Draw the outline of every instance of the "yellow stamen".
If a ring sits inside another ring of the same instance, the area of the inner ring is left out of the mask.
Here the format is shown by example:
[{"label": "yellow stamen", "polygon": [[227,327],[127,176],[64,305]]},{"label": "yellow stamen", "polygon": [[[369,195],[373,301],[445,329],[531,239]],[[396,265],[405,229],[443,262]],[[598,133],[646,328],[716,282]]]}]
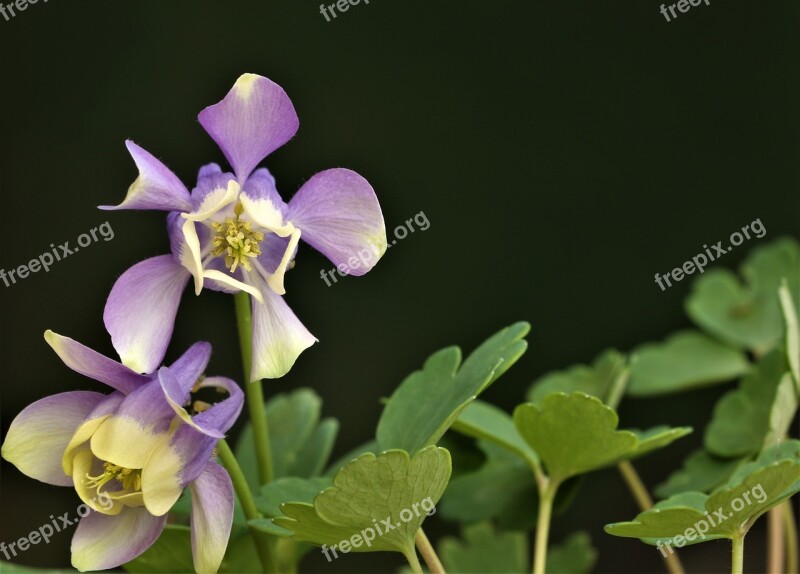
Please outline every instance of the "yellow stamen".
[{"label": "yellow stamen", "polygon": [[141,469],[130,469],[118,466],[108,462],[104,462],[104,472],[97,476],[90,476],[87,472],[86,477],[86,484],[91,488],[97,489],[99,494],[100,488],[112,480],[115,480],[123,485],[123,489],[135,491],[141,490]]},{"label": "yellow stamen", "polygon": [[254,258],[261,254],[259,244],[264,238],[263,233],[252,230],[250,221],[240,220],[244,209],[240,201],[234,208],[235,217],[226,218],[224,222],[213,222],[211,226],[215,233],[212,242],[213,248],[212,253],[215,257],[225,255],[225,263],[232,273],[240,265],[249,272],[252,268],[248,258]]}]

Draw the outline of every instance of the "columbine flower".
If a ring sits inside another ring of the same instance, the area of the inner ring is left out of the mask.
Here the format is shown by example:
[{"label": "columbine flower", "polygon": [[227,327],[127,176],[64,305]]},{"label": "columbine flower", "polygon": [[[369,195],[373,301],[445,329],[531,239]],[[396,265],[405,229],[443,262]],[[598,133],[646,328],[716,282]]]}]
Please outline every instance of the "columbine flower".
[{"label": "columbine flower", "polygon": [[[28,406],[13,420],[2,448],[2,456],[28,476],[52,485],[73,486],[84,503],[94,510],[80,521],[72,541],[72,565],[80,571],[110,569],[134,559],[154,543],[165,526],[167,513],[188,485],[192,500],[191,533],[194,562],[197,572],[216,572],[224,556],[233,520],[233,487],[228,473],[211,459],[215,445],[237,418],[243,403],[243,393],[233,381],[219,377],[202,377],[212,351],[207,343],[196,343],[170,367],[162,367],[155,375],[143,375],[72,340],[49,331],[44,337],[69,368],[116,389],[109,395],[87,391],[67,392],[47,397]],[[190,399],[192,392],[209,386],[229,393],[227,398],[212,405]]]},{"label": "columbine flower", "polygon": [[151,258],[132,267],[117,280],[107,303],[103,320],[124,363],[141,372],[152,370],[169,341],[182,291],[192,276],[197,295],[204,287],[231,293],[244,291],[253,297],[252,380],[284,376],[301,352],[317,341],[283,301],[285,272],[292,266],[300,237],[330,259],[341,271],[360,276],[370,270],[386,250],[386,234],[382,213],[373,189],[365,179],[350,169],[324,170],[305,183],[287,205],[282,201],[269,170],[255,167],[296,133],[299,122],[291,101],[280,86],[263,77],[247,73],[240,77],[223,100],[199,113],[199,122],[220,147],[234,173],[224,172],[216,163],[203,166],[191,194],[176,176],[155,157],[129,140],[126,144],[140,172],[122,204],[104,209],[152,209],[169,211],[168,224],[172,255]]}]

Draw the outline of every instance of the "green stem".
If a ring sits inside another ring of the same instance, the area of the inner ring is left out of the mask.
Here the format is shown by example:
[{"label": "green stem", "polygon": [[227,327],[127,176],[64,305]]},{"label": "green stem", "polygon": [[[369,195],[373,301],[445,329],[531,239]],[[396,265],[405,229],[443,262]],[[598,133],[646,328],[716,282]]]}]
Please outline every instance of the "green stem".
[{"label": "green stem", "polygon": [[539,493],[539,509],[537,521],[533,562],[533,574],[545,574],[545,571],[550,524],[552,513],[553,504],[559,484],[549,479]]},{"label": "green stem", "polygon": [[408,550],[404,554],[414,574],[424,574],[423,570],[416,553],[415,549],[413,547]]},{"label": "green stem", "polygon": [[743,563],[744,541],[744,535],[739,534],[732,538],[732,559],[731,574],[743,574]]},{"label": "green stem", "polygon": [[798,546],[798,533],[792,505],[788,500],[782,504],[787,544],[786,549],[786,570],[787,574],[798,574],[800,570]]},{"label": "green stem", "polygon": [[[263,518],[258,510],[246,479],[228,443],[224,439],[217,442],[217,449],[220,460],[230,475],[237,496],[248,521]],[[277,571],[269,539],[266,534],[250,526],[250,531],[257,549],[263,572],[272,573]]]},{"label": "green stem", "polygon": [[[632,464],[628,461],[621,461],[617,466],[631,493],[641,511],[645,511],[653,507],[653,501],[646,487]],[[668,570],[672,574],[684,574],[685,572],[677,553],[671,552],[664,557],[665,565]]]},{"label": "green stem", "polygon": [[252,314],[250,296],[243,291],[234,295],[238,330],[244,373],[244,388],[250,419],[252,426],[259,476],[261,484],[267,484],[274,479],[271,449],[262,385],[261,381],[251,381],[252,345]]},{"label": "green stem", "polygon": [[423,558],[431,574],[445,574],[444,568],[439,558],[429,540],[425,534],[422,528],[420,528],[417,533],[415,539],[416,546]]}]

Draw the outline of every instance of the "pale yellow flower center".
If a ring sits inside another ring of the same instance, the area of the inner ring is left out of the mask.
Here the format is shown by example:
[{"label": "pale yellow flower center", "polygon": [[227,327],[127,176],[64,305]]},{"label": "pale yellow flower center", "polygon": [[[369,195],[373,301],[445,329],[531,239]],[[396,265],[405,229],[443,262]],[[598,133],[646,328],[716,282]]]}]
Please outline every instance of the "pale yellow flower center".
[{"label": "pale yellow flower center", "polygon": [[134,470],[122,467],[108,462],[104,462],[104,472],[97,476],[90,476],[87,472],[86,477],[86,483],[91,488],[97,489],[98,493],[101,487],[112,480],[115,480],[121,484],[124,489],[131,490],[135,492],[141,490],[141,469]]},{"label": "pale yellow flower center", "polygon": [[215,257],[225,255],[225,263],[232,273],[240,265],[249,272],[252,268],[249,259],[261,254],[259,244],[264,238],[263,233],[252,230],[251,223],[240,218],[244,210],[241,203],[237,203],[234,210],[235,216],[226,218],[224,222],[212,222],[211,226],[215,233],[212,242],[213,248],[212,253]]}]

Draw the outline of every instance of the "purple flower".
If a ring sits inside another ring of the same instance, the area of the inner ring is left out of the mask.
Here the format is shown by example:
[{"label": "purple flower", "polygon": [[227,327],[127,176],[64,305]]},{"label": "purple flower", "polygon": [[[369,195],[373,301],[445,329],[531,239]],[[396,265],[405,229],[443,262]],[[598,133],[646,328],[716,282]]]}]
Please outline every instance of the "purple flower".
[{"label": "purple flower", "polygon": [[168,226],[172,255],[156,257],[139,263],[124,273],[114,285],[106,306],[103,320],[124,363],[143,373],[152,370],[169,342],[182,291],[191,277],[197,294],[205,287],[229,293],[247,292],[253,301],[252,380],[281,377],[289,371],[299,354],[316,341],[283,300],[285,273],[292,267],[300,238],[329,258],[343,272],[361,276],[374,266],[386,250],[385,224],[374,190],[364,178],[348,169],[331,169],[317,174],[304,184],[287,205],[282,201],[270,172],[256,165],[296,134],[299,122],[291,101],[280,86],[263,77],[247,73],[241,76],[223,100],[199,113],[199,122],[220,147],[234,172],[224,172],[216,163],[204,166],[191,193],[167,167],[149,153],[129,140],[126,144],[140,172],[121,205],[102,209],[152,209],[169,211]]},{"label": "purple flower", "polygon": [[[220,377],[202,377],[212,352],[209,343],[196,343],[170,367],[162,367],[153,375],[141,375],[71,339],[48,331],[45,338],[68,367],[115,390],[111,394],[83,391],[61,393],[39,400],[22,411],[12,422],[2,448],[2,456],[26,475],[49,484],[74,487],[83,502],[93,510],[80,521],[72,541],[72,565],[80,571],[111,569],[131,560],[151,546],[163,531],[168,512],[188,485],[192,500],[191,533],[194,562],[197,572],[216,572],[224,556],[232,524],[234,503],[232,482],[226,471],[211,459],[215,445],[236,420],[243,406],[243,393],[232,380]],[[191,392],[208,386],[227,393],[228,397],[214,405],[191,400]]]}]

